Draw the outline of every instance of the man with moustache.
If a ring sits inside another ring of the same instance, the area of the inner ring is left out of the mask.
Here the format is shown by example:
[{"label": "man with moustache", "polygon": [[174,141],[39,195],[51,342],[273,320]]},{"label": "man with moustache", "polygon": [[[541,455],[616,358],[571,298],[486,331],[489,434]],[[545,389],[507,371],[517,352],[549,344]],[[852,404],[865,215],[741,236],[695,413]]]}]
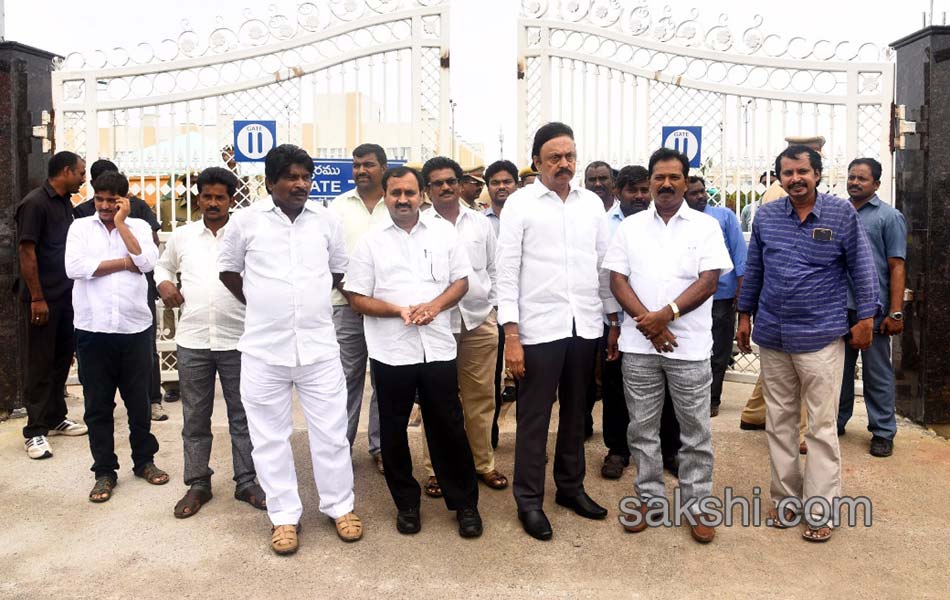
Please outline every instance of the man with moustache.
[{"label": "man with moustache", "polygon": [[[158,296],[152,271],[145,274],[148,284],[148,297],[149,307],[153,315],[153,323],[150,331],[155,349],[150,374],[149,394],[151,403],[151,420],[156,421],[165,421],[169,418],[162,405],[160,356],[155,346],[156,330],[155,302]],[[129,196],[130,212],[129,217],[143,220],[148,223],[153,232],[153,242],[159,247],[160,241],[157,232],[162,229],[161,225],[157,220],[154,212],[146,202],[134,196]],[[108,171],[119,172],[118,168],[112,161],[101,159],[94,162],[90,168],[90,177],[93,181],[101,174]],[[74,209],[74,214],[76,218],[91,216],[96,213],[94,200],[90,199],[77,205]],[[171,311],[166,311],[166,317],[172,315]]]},{"label": "man with moustache", "polygon": [[[835,426],[845,357],[843,336],[850,333],[850,347],[865,351],[872,343],[874,317],[878,311],[878,286],[873,257],[857,211],[846,201],[816,191],[823,171],[819,153],[805,146],[792,145],[776,157],[775,166],[788,197],[763,206],[753,222],[746,271],[738,305],[739,321],[736,338],[741,352],[750,353],[751,314],[756,314],[754,339],[759,346],[767,417],[766,428],[772,471],[771,498],[776,507],[770,516],[776,526],[785,526],[802,503],[818,496],[830,505],[841,493],[841,460]],[[812,503],[804,539],[819,543],[832,537],[830,514],[825,514],[820,503]],[[802,473],[798,443],[801,405],[806,405],[808,426],[806,433],[809,454]],[[850,326],[847,314],[847,294],[849,279],[854,292],[856,324]],[[777,510],[781,503],[786,503],[781,514]]]},{"label": "man with moustache", "polygon": [[[749,399],[741,414],[740,421],[740,430],[764,430],[766,426],[766,407],[762,388],[763,380],[762,369],[760,360],[760,373]],[[820,155],[826,139],[822,136],[806,136],[784,138],[789,148],[794,145],[800,145],[812,150]],[[760,206],[788,196],[787,192],[782,185],[781,178],[772,177],[772,184],[766,191],[760,199]],[[803,404],[800,423],[799,450],[801,454],[807,454],[807,444],[805,440],[807,425],[805,407]]]},{"label": "man with moustache", "polygon": [[[425,433],[434,471],[449,509],[456,511],[460,537],[480,537],[483,523],[477,509],[478,489],[471,449],[466,439],[465,425],[458,395],[457,341],[453,335],[450,311],[468,291],[472,270],[464,244],[446,219],[419,218],[423,176],[407,167],[389,169],[382,179],[386,205],[391,219],[374,227],[359,242],[349,264],[345,287],[355,310],[364,315],[368,350],[377,384],[381,426],[381,442],[387,484],[397,508],[396,527],[401,534],[415,534],[421,530],[420,487],[412,475],[412,463],[406,430],[413,404],[417,398],[426,424]],[[443,177],[445,169],[440,169],[439,190],[459,186],[456,172]]]},{"label": "man with moustache", "polygon": [[486,182],[480,174],[481,166],[465,171],[460,178],[460,185],[459,196],[466,207],[474,210],[479,209],[478,200],[482,193]]},{"label": "man with moustache", "polygon": [[148,306],[147,283],[143,273],[152,270],[158,258],[158,250],[152,239],[152,231],[144,220],[129,218],[128,180],[118,172],[109,171],[99,175],[93,182],[96,215],[75,220],[70,228],[66,242],[65,259],[66,274],[75,281],[73,293],[74,323],[76,330],[76,348],[84,396],[85,414],[96,482],[89,496],[90,501],[98,503],[109,500],[116,485],[119,465],[114,449],[114,419],[115,395],[118,388],[127,411],[134,474],[156,486],[168,483],[169,476],[152,462],[160,445],[150,430],[151,425],[148,392],[152,345],[149,330],[153,321]]},{"label": "man with moustache", "polygon": [[28,315],[24,403],[28,420],[23,428],[24,448],[30,459],[48,458],[54,454],[46,436],[58,435],[77,436],[87,434],[87,427],[68,418],[64,389],[75,348],[72,297],[73,282],[64,269],[67,233],[74,218],[70,196],[79,191],[85,179],[85,161],[75,153],[63,151],[55,154],[48,163],[48,177],[42,186],[29,192],[16,207],[15,212],[18,257],[20,270],[17,287],[23,313]]},{"label": "man with moustache", "polygon": [[741,286],[746,262],[747,249],[738,220],[734,212],[726,208],[709,205],[705,179],[699,176],[689,176],[685,199],[690,208],[713,217],[719,223],[734,269],[721,275],[713,298],[712,311],[712,326],[713,346],[711,359],[712,381],[710,400],[710,417],[718,417],[724,378],[731,357],[735,330],[735,306]]},{"label": "man with moustache", "polygon": [[[351,255],[358,241],[374,225],[388,219],[388,212],[384,206],[381,182],[387,166],[387,155],[380,145],[367,143],[357,146],[352,153],[355,188],[337,197],[330,203],[329,208],[343,223],[347,253]],[[364,391],[368,357],[363,317],[350,307],[348,295],[341,280],[335,287],[331,295],[334,324],[347,384],[347,412],[348,418],[347,435],[351,448],[356,438]],[[378,403],[374,376],[370,373],[370,382],[372,390],[368,422],[368,450],[378,472],[382,473],[384,469],[380,449],[380,437]]]},{"label": "man with moustache", "polygon": [[[608,351],[605,355],[607,367],[613,371],[610,380],[611,398],[619,399],[619,404],[611,400],[606,401],[604,407],[604,436],[610,460],[605,457],[605,463],[602,469],[602,476],[609,479],[620,479],[624,467],[628,466],[630,453],[627,435],[629,423],[629,414],[623,390],[621,362],[622,355],[618,350],[614,353],[615,359],[609,359],[609,348],[617,348],[620,332],[619,324],[608,333],[607,344]],[[650,208],[651,196],[648,170],[640,165],[623,167],[617,178],[616,185],[620,201],[629,200],[628,209],[632,211],[623,218]],[[663,468],[674,476],[678,476],[678,452],[681,446],[680,431],[668,385],[665,390],[660,422],[660,439]],[[611,239],[620,221],[613,219]],[[627,461],[618,461],[612,450],[618,452]],[[615,319],[623,322],[624,314],[620,311]],[[609,324],[612,317],[608,314],[605,321]]]},{"label": "man with moustache", "polygon": [[314,167],[312,158],[302,148],[286,143],[271,149],[265,157],[265,180],[271,195],[232,215],[220,244],[218,262],[220,280],[246,309],[245,328],[236,348],[241,352],[240,393],[245,409],[253,448],[252,456],[256,473],[265,492],[268,515],[272,523],[271,549],[279,556],[297,551],[299,523],[303,508],[299,495],[290,437],[293,431],[292,402],[294,388],[306,418],[314,478],[320,499],[319,510],[335,522],[337,535],[346,543],[361,539],[364,527],[354,510],[353,475],[347,432],[346,383],[332,321],[329,291],[342,277],[347,265],[343,227],[337,219],[319,203],[308,201]]},{"label": "man with moustache", "polygon": [[240,182],[229,169],[210,166],[195,179],[198,192],[196,202],[203,219],[176,228],[166,243],[164,251],[155,269],[158,292],[167,308],[179,308],[180,313],[175,336],[183,418],[184,483],[190,488],[173,509],[175,518],[188,518],[197,513],[203,505],[212,499],[211,477],[214,472],[209,465],[212,446],[211,422],[215,395],[215,374],[220,380],[227,411],[236,499],[259,509],[266,508],[265,493],[255,481],[252,448],[245,411],[240,394],[241,353],[236,349],[244,327],[245,307],[219,282],[217,265],[218,247],[227,229]]},{"label": "man with moustache", "polygon": [[500,160],[491,164],[485,171],[485,178],[490,199],[490,206],[483,212],[488,218],[497,237],[500,232],[500,219],[502,211],[509,196],[517,190],[517,168],[512,162],[505,160]]},{"label": "man with moustache", "polygon": [[[601,161],[593,161],[585,168],[584,187],[598,196],[603,203],[604,211],[608,212],[618,204],[615,195],[614,172],[608,163]],[[604,335],[599,341],[595,354],[594,376],[588,388],[587,395],[587,404],[585,416],[585,440],[593,436],[593,409],[598,398],[601,394],[602,376],[600,367],[604,360],[604,347],[606,339],[606,331]]]},{"label": "man with moustache", "polygon": [[[651,208],[625,220],[619,227],[604,262],[604,269],[610,271],[611,289],[628,318],[624,320],[618,344],[623,354],[623,377],[630,419],[628,437],[637,468],[635,488],[640,500],[640,512],[643,516],[654,500],[665,496],[659,437],[660,410],[666,381],[681,429],[679,482],[688,511],[691,536],[700,543],[712,542],[716,532],[705,519],[698,503],[712,494],[713,456],[709,415],[711,330],[711,299],[721,272],[733,269],[717,221],[690,208],[684,200],[690,163],[686,155],[665,147],[653,152],[649,164],[651,194],[654,201]],[[643,531],[648,524],[644,521],[623,527],[632,534]]]},{"label": "man with moustache", "polygon": [[617,201],[615,194],[614,172],[608,163],[601,161],[595,161],[586,166],[584,184],[586,189],[596,194],[602,201],[605,213],[609,211],[616,205]]},{"label": "man with moustache", "polygon": [[[518,189],[518,170],[515,164],[506,160],[500,160],[491,164],[485,171],[485,178],[490,199],[490,205],[484,212],[490,223],[497,239],[500,232],[500,222],[501,214],[508,197]],[[504,355],[505,339],[503,327],[498,323],[498,345],[494,377],[495,387],[495,408],[492,422],[491,441],[492,448],[497,448],[499,441],[498,419],[504,402],[513,402],[516,397],[516,389],[510,376],[504,376]]]},{"label": "man with moustache", "polygon": [[[898,335],[903,331],[903,296],[905,285],[906,223],[902,214],[894,208],[882,202],[877,195],[883,167],[877,160],[869,158],[858,158],[850,163],[847,183],[849,196],[867,234],[874,260],[874,266],[879,288],[879,302],[884,310],[875,318],[873,341],[869,348],[861,351],[865,402],[868,414],[868,429],[872,434],[869,451],[872,456],[887,457],[893,453],[893,440],[896,434],[895,399],[895,383],[891,355],[891,336]],[[849,345],[845,347],[845,365],[837,421],[838,436],[844,434],[846,425],[853,413],[855,368],[858,351]],[[850,322],[856,321],[856,305],[853,291],[849,288],[848,305]]]},{"label": "man with moustache", "polygon": [[[489,223],[481,214],[466,207],[459,201],[459,177],[462,173],[461,168],[454,160],[444,157],[434,157],[423,165],[422,176],[433,204],[433,210],[425,212],[423,218],[445,221],[453,226],[467,253],[473,271],[468,277],[469,287],[467,292],[450,314],[452,330],[458,343],[457,358],[459,393],[464,416],[465,429],[479,479],[492,489],[505,489],[509,480],[495,468],[494,450],[491,444],[491,426],[495,408],[495,383],[492,379],[498,344],[498,329],[495,312],[496,274],[495,269],[496,237]],[[441,493],[428,456],[427,447],[424,445],[424,460],[429,479],[425,487],[427,495],[438,497]]]},{"label": "man with moustache", "polygon": [[499,322],[503,323],[506,341],[506,365],[520,381],[518,401],[514,484],[513,488],[519,516],[526,533],[540,540],[550,540],[554,532],[543,510],[546,446],[551,412],[556,394],[559,400],[559,422],[554,460],[554,477],[557,488],[555,502],[586,518],[603,519],[608,513],[585,493],[584,422],[586,398],[597,342],[602,334],[603,301],[612,302],[605,280],[602,286],[598,271],[610,237],[599,197],[573,183],[577,157],[572,128],[556,121],[541,127],[535,134],[532,150],[533,163],[540,173],[539,180],[512,195],[507,203],[499,241],[498,262],[498,284]]}]

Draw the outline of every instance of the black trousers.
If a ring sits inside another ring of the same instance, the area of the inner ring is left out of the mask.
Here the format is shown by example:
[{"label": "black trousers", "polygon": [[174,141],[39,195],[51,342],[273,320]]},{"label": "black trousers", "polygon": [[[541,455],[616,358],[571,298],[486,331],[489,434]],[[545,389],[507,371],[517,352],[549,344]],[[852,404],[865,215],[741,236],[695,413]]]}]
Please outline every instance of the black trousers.
[{"label": "black trousers", "polygon": [[499,439],[499,434],[498,421],[502,404],[503,381],[502,377],[505,363],[504,355],[505,343],[505,335],[503,326],[498,325],[498,349],[495,370],[495,408],[493,418],[491,436],[491,443],[493,448],[497,447]]},{"label": "black trousers", "polygon": [[711,359],[712,380],[711,389],[711,406],[716,407],[721,404],[721,399],[724,376],[730,362],[735,334],[736,313],[732,299],[723,299],[721,300],[714,300],[712,310],[712,327],[713,347]]},{"label": "black trousers", "polygon": [[150,295],[148,301],[149,306],[152,316],[152,326],[147,330],[150,336],[151,362],[149,369],[149,384],[147,393],[151,403],[156,404],[160,404],[163,397],[161,386],[161,362],[159,353],[157,347],[157,338],[158,340],[156,305],[155,300]]},{"label": "black trousers", "polygon": [[159,446],[157,440],[150,432],[151,416],[148,392],[150,378],[143,375],[150,371],[153,349],[150,333],[147,329],[139,333],[131,334],[98,333],[76,330],[77,351],[82,378],[85,403],[85,422],[89,430],[88,437],[93,460],[92,470],[96,475],[116,477],[119,465],[114,449],[114,414],[116,389],[120,393],[128,414],[129,436],[134,471],[139,472],[147,463],[152,462]]},{"label": "black trousers", "polygon": [[[605,445],[609,454],[623,457],[629,460],[630,454],[627,436],[627,430],[629,423],[629,415],[625,399],[622,372],[622,360],[606,361],[606,350],[601,357],[602,362],[603,436]],[[607,328],[605,327],[605,340]]]},{"label": "black trousers", "polygon": [[525,376],[520,382],[517,409],[517,425],[513,492],[519,511],[539,510],[543,507],[546,449],[551,413],[556,394],[559,402],[559,420],[553,470],[557,490],[569,496],[574,496],[584,491],[583,483],[586,471],[584,449],[584,424],[588,387],[593,376],[592,368],[597,341],[574,336],[546,343],[524,346]]},{"label": "black trousers", "polygon": [[380,420],[380,441],[386,481],[397,509],[404,510],[420,506],[421,488],[412,473],[413,464],[408,442],[407,429],[410,414],[417,395],[425,427],[425,435],[434,472],[442,489],[446,505],[450,510],[477,507],[478,489],[474,462],[465,432],[463,415],[458,393],[457,365],[455,360],[396,366],[370,360],[375,378]]},{"label": "black trousers", "polygon": [[[71,295],[67,294],[64,298],[47,302],[49,309],[48,323],[44,325],[28,324],[28,363],[26,367],[26,387],[24,395],[24,402],[27,413],[27,423],[22,430],[25,438],[46,435],[50,429],[60,424],[67,415],[67,407],[64,397],[64,389],[75,348]],[[30,321],[30,308],[28,304],[23,311]]]}]

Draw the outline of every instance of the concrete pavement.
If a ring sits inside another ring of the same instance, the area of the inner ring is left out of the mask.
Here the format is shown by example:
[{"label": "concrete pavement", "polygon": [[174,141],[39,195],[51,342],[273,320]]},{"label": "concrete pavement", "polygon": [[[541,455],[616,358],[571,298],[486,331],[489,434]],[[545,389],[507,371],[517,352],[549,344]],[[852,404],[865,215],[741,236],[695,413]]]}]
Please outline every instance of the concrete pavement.
[{"label": "concrete pavement", "polygon": [[[480,487],[485,534],[475,541],[458,538],[454,516],[441,502],[422,496],[423,530],[414,537],[395,532],[395,511],[383,478],[375,472],[366,450],[365,423],[354,451],[357,509],[367,529],[363,540],[355,544],[340,543],[329,520],[318,513],[305,432],[298,411],[293,442],[305,512],[299,553],[277,558],[269,549],[269,524],[266,514],[234,500],[224,404],[219,392],[214,421],[214,499],[191,519],[175,520],[171,509],[183,493],[179,403],[166,405],[171,420],[152,424],[161,446],[155,462],[171,474],[170,484],[154,487],[131,475],[124,409],[117,407],[117,450],[122,468],[113,499],[99,506],[86,500],[93,481],[86,438],[52,437],[54,458],[31,462],[22,449],[21,419],[0,423],[0,489],[6,508],[0,532],[0,598],[422,598],[534,598],[883,597],[946,598],[950,592],[950,523],[945,514],[950,505],[950,442],[914,425],[900,422],[894,457],[885,460],[868,456],[865,408],[861,402],[842,442],[845,495],[869,497],[873,502],[873,527],[840,528],[829,543],[818,545],[802,541],[799,529],[720,528],[714,543],[703,547],[692,541],[686,528],[652,529],[637,535],[624,534],[617,521],[619,501],[632,492],[633,468],[619,481],[605,481],[598,475],[604,451],[599,429],[587,445],[587,492],[612,511],[607,521],[585,521],[553,503],[554,487],[549,474],[545,508],[555,531],[552,542],[537,542],[522,532],[511,493]],[[716,495],[727,485],[747,496],[758,485],[767,499],[769,468],[764,432],[740,432],[737,419],[752,386],[727,383],[720,415],[713,420]],[[504,424],[497,459],[499,469],[511,477],[514,448],[513,410]],[[411,434],[418,478],[422,480],[420,437],[417,428]],[[81,403],[70,405],[72,417],[82,417]]]}]

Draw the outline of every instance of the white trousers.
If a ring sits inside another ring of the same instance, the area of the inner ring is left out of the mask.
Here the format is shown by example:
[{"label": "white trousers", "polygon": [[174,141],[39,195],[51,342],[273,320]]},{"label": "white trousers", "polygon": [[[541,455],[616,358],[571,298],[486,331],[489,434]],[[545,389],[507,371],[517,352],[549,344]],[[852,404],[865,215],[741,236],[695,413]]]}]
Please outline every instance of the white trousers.
[{"label": "white trousers", "polygon": [[[766,407],[766,430],[771,466],[771,499],[776,505],[785,498],[795,497],[803,502],[814,497],[823,497],[829,505],[834,506],[835,498],[841,495],[841,459],[836,427],[844,364],[844,341],[838,339],[819,351],[793,354],[760,347],[760,361],[763,378],[763,390]],[[807,410],[807,429],[805,434],[808,450],[803,473],[799,448],[799,427],[802,404]],[[820,507],[814,506],[810,512],[815,516],[821,515]]]},{"label": "white trousers", "polygon": [[347,431],[347,392],[343,370],[339,357],[304,366],[288,367],[270,365],[243,352],[241,374],[241,396],[246,412],[253,449],[252,456],[259,481],[267,496],[267,511],[273,525],[298,524],[303,509],[299,494],[290,437],[293,431],[292,410],[292,390],[295,386],[306,419],[315,484],[320,498],[319,511],[334,519],[351,512],[354,506],[353,475]]}]

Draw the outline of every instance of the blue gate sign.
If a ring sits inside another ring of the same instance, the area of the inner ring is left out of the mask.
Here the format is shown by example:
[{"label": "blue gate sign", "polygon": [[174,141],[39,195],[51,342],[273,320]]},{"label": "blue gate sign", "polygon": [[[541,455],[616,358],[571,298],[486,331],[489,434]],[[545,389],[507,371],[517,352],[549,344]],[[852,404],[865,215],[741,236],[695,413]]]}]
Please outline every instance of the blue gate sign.
[{"label": "blue gate sign", "polygon": [[276,135],[276,121],[233,121],[234,133],[234,158],[236,162],[263,162],[267,153],[275,147]]},{"label": "blue gate sign", "polygon": [[[309,199],[331,199],[355,188],[355,182],[353,176],[353,170],[352,159],[330,159],[314,158],[314,174]],[[390,160],[387,166],[391,168],[405,164],[403,160]]]},{"label": "blue gate sign", "polygon": [[701,164],[702,136],[702,127],[698,126],[662,126],[662,146],[673,149],[686,155],[689,159],[690,168],[699,168]]}]

